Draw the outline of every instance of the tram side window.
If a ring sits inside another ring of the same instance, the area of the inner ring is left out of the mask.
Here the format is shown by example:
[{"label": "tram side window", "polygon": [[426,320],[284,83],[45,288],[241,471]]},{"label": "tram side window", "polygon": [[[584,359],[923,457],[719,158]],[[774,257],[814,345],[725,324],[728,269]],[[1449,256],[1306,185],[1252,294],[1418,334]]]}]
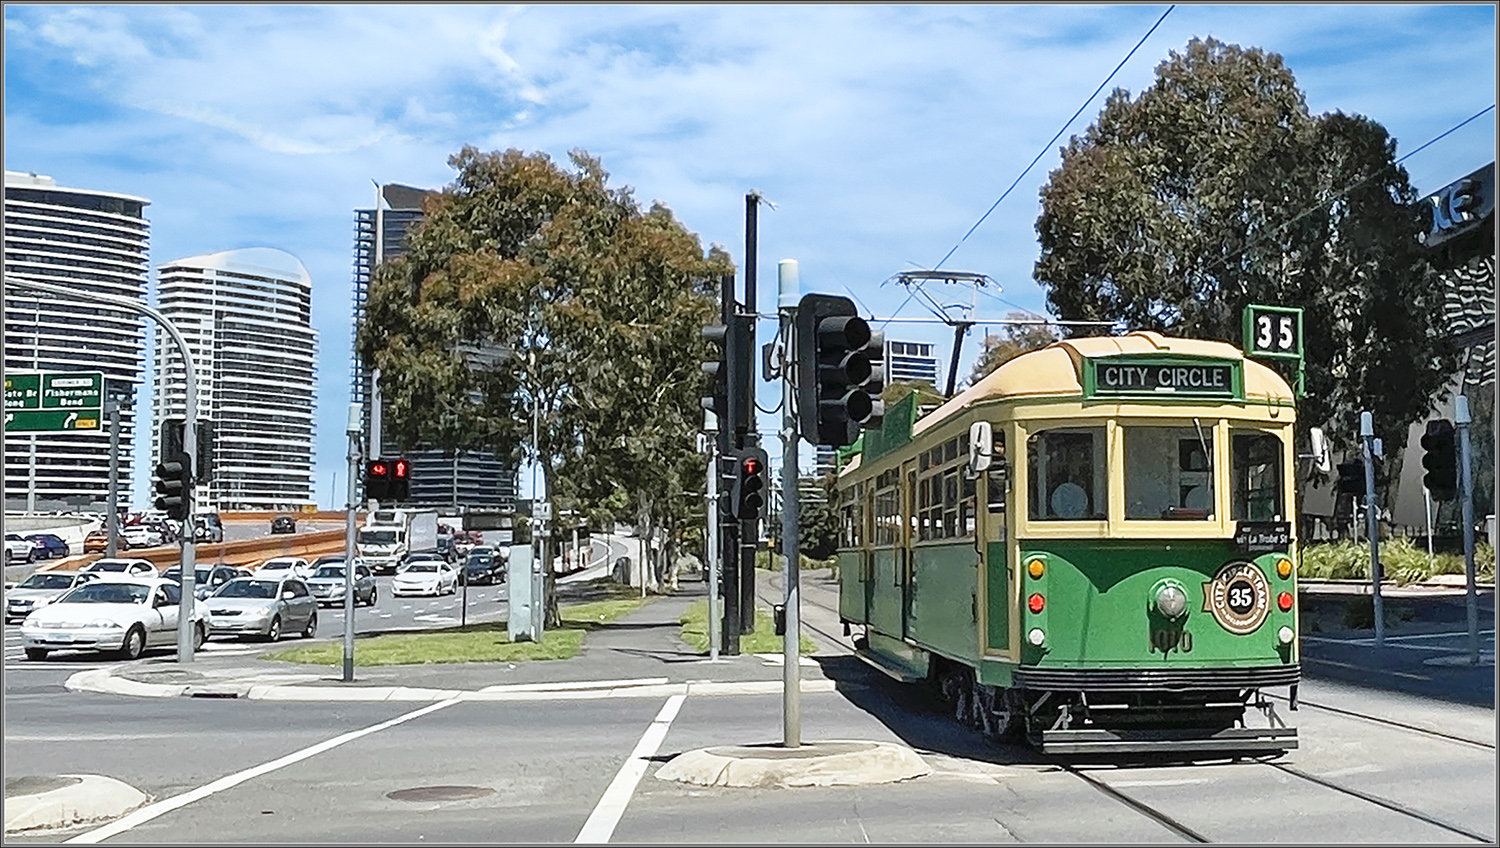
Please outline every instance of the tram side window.
[{"label": "tram side window", "polygon": [[994,432],[991,469],[988,475],[987,492],[988,510],[993,513],[1005,512],[1006,506],[1006,491],[1009,481],[1006,472],[1005,431],[997,427]]},{"label": "tram side window", "polygon": [[1125,492],[1126,501],[1125,518],[1136,520],[1204,520],[1213,518],[1214,507],[1213,440],[1213,428],[1128,426],[1124,428]]},{"label": "tram side window", "polygon": [[1038,432],[1029,437],[1027,446],[1030,487],[1028,514],[1031,520],[1103,520],[1107,517],[1106,457],[1104,427],[1056,429]]},{"label": "tram side window", "polygon": [[1233,520],[1267,521],[1284,521],[1282,474],[1283,443],[1277,436],[1260,432],[1235,431],[1232,435],[1231,516]]}]

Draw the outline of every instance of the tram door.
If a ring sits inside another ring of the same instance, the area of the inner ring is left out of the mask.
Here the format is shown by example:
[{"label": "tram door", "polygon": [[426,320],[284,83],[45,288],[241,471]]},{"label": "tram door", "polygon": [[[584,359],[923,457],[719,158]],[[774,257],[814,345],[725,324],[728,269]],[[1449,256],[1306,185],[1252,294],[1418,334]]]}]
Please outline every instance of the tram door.
[{"label": "tram door", "polygon": [[901,595],[901,623],[903,640],[911,637],[911,620],[914,585],[913,546],[917,536],[917,462],[913,460],[904,464],[902,470],[904,484],[901,489],[902,530],[897,560],[897,580]]}]

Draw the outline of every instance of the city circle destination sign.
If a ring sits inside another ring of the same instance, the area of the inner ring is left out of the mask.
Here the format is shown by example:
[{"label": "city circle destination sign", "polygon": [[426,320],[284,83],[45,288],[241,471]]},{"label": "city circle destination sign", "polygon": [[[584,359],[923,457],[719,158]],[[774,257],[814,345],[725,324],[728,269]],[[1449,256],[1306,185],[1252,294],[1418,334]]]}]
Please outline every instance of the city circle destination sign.
[{"label": "city circle destination sign", "polygon": [[1243,398],[1242,362],[1231,360],[1159,356],[1112,356],[1086,359],[1084,396],[1101,398],[1135,396],[1201,398],[1206,397]]},{"label": "city circle destination sign", "polygon": [[101,372],[33,372],[29,373],[6,373],[5,378],[5,407],[4,430],[8,432],[26,432],[80,430],[99,430],[101,426],[104,380]]}]

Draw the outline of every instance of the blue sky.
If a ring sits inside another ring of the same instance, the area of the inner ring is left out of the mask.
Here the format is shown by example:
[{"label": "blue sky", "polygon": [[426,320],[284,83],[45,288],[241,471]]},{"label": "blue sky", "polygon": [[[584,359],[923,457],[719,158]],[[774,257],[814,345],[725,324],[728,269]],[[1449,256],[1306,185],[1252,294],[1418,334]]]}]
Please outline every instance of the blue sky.
[{"label": "blue sky", "polygon": [[[344,488],[343,416],[347,398],[353,210],[373,203],[372,180],[438,188],[454,177],[445,159],[463,145],[545,152],[562,162],[573,147],[599,155],[616,185],[630,185],[643,206],[659,198],[707,245],[722,244],[739,263],[744,253],[744,194],[755,188],[776,206],[760,212],[759,309],[774,312],[777,260],[797,258],[804,291],[850,292],[880,319],[933,317],[888,278],[899,270],[938,263],[1043,148],[1048,152],[943,267],[987,273],[999,291],[937,293],[974,304],[973,319],[999,319],[1018,308],[1043,312],[1043,292],[1031,281],[1039,189],[1060,160],[1049,140],[1169,7],[1165,5],[361,6],[5,6],[5,168],[51,175],[61,184],[149,197],[152,269],[172,259],[241,247],[274,246],[298,256],[314,278],[314,322],[320,336],[315,496],[327,507]],[[1114,86],[1137,94],[1152,83],[1155,65],[1198,35],[1283,55],[1316,114],[1336,110],[1370,116],[1392,132],[1402,156],[1496,101],[1494,5],[1178,5],[1067,131],[1082,133]],[[1494,111],[1405,161],[1418,192],[1434,190],[1495,159]],[[942,326],[892,323],[887,336],[933,342],[946,364],[952,333]],[[135,501],[146,501],[148,460],[135,471]],[[971,335],[959,367],[965,374],[980,343]],[[774,405],[778,388],[761,386],[762,405]],[[149,451],[142,427],[136,456]]]}]

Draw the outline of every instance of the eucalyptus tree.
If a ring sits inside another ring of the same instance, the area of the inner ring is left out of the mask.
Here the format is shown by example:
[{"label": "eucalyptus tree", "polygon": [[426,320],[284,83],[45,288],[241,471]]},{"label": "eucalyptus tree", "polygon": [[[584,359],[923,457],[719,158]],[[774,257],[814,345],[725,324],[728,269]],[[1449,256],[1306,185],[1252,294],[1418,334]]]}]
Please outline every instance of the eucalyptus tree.
[{"label": "eucalyptus tree", "polygon": [[1454,355],[1440,324],[1442,292],[1418,238],[1422,226],[1406,171],[1395,162],[1395,142],[1381,125],[1366,117],[1335,112],[1313,116],[1289,68],[1277,54],[1195,38],[1156,67],[1156,82],[1134,99],[1123,89],[1114,90],[1093,125],[1062,149],[1062,162],[1041,191],[1042,211],[1036,225],[1042,249],[1034,271],[1055,314],[1065,320],[1123,320],[1131,327],[1240,343],[1242,308],[1253,302],[1304,308],[1307,391],[1299,426],[1326,426],[1337,450],[1352,446],[1360,409],[1372,409],[1389,455],[1399,455],[1410,423],[1423,417],[1454,368]]},{"label": "eucalyptus tree", "polygon": [[[580,150],[569,154],[573,169],[564,169],[545,154],[514,150],[485,153],[468,145],[447,161],[458,171],[455,182],[427,201],[424,218],[407,236],[406,253],[381,265],[371,286],[357,345],[367,366],[380,368],[387,429],[399,442],[451,449],[489,449],[518,463],[525,456],[539,462],[543,493],[551,493],[565,474],[568,491],[581,502],[619,488],[659,510],[666,510],[662,466],[677,467],[696,449],[686,423],[699,411],[699,328],[712,310],[714,281],[731,269],[722,250],[705,254],[698,240],[659,202],[643,213],[628,188],[611,188],[600,161]],[[559,622],[551,570],[546,568],[548,622]]]}]

